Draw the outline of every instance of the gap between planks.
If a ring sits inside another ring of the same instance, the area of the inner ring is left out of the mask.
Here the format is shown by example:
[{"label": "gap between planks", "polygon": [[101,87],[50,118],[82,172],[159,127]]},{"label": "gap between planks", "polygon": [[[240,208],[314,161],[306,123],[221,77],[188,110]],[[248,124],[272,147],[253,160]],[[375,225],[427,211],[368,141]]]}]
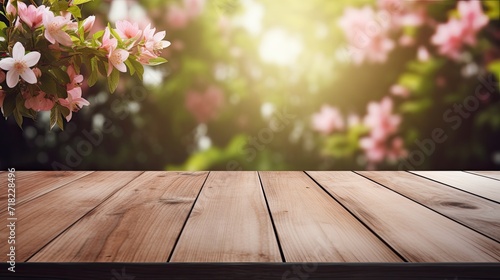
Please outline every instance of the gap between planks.
[{"label": "gap between planks", "polygon": [[500,205],[494,202],[431,180],[403,171],[357,171],[356,173],[423,206],[455,221],[469,228],[493,239],[498,242],[500,241]]},{"label": "gap between planks", "polygon": [[183,172],[147,171],[122,188],[101,204],[95,208],[49,244],[33,256],[29,261],[40,262],[142,262],[165,262],[168,257],[177,237],[206,176],[208,172]]},{"label": "gap between planks", "polygon": [[311,176],[329,192],[367,224],[403,256],[412,262],[498,262],[500,258],[500,244],[493,240],[480,234],[409,199],[359,175],[352,172],[341,171],[333,172],[326,172],[308,171],[307,173]]}]

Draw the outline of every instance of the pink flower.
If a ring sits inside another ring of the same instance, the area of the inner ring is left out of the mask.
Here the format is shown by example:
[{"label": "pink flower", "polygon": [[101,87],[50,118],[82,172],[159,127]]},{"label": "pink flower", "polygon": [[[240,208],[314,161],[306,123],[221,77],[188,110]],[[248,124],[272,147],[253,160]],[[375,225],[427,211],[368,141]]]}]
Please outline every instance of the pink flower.
[{"label": "pink flower", "polygon": [[33,84],[37,82],[37,79],[33,71],[30,67],[32,67],[37,64],[40,58],[40,53],[35,51],[25,54],[25,49],[23,45],[18,41],[13,47],[13,51],[12,58],[5,58],[0,61],[0,68],[4,70],[8,71],[6,77],[7,82],[7,86],[11,88],[15,87],[18,83],[20,76],[28,83]]},{"label": "pink flower", "polygon": [[402,119],[397,115],[392,115],[393,104],[391,98],[385,97],[380,103],[370,102],[368,105],[368,113],[364,119],[364,124],[371,129],[371,136],[376,140],[381,140],[386,139],[390,135],[396,132],[399,125]]},{"label": "pink flower", "polygon": [[107,75],[109,76],[114,68],[121,72],[126,72],[127,70],[126,66],[124,62],[129,58],[129,52],[125,50],[117,48],[117,39],[112,37],[111,36],[109,28],[106,28],[103,35],[101,48],[107,49],[108,53],[108,71]]},{"label": "pink flower", "polygon": [[447,23],[438,25],[435,33],[431,39],[431,42],[439,47],[439,53],[456,60],[460,55],[460,52],[464,44],[467,44],[473,46],[476,44],[476,35],[488,22],[488,17],[483,12],[479,1],[460,1],[457,6],[460,17],[460,19],[450,19]]},{"label": "pink flower", "polygon": [[223,92],[219,88],[214,86],[209,86],[204,92],[188,91],[186,98],[185,105],[187,109],[190,113],[194,115],[195,119],[200,123],[205,123],[212,119],[216,118],[219,110],[222,106],[224,102],[224,97]]},{"label": "pink flower", "polygon": [[45,34],[44,32],[45,37],[50,43],[54,44],[57,42],[65,46],[71,46],[72,42],[71,37],[63,29],[69,24],[70,20],[62,16],[54,16],[52,12],[47,12],[43,14],[43,24],[45,27]]},{"label": "pink flower", "polygon": [[84,30],[84,32],[89,32],[92,28],[94,26],[95,20],[95,16],[92,15],[85,19],[82,25]]},{"label": "pink flower", "polygon": [[371,102],[368,106],[368,113],[364,119],[364,125],[371,129],[369,135],[360,139],[359,145],[364,151],[369,164],[369,168],[373,169],[377,163],[381,162],[386,158],[390,160],[396,160],[406,155],[406,151],[404,149],[404,144],[402,139],[394,136],[397,130],[401,120],[399,116],[395,115],[392,115],[392,100],[386,96],[380,103]]},{"label": "pink flower", "polygon": [[83,81],[83,75],[81,75],[77,74],[73,66],[71,65],[70,64],[67,68],[67,72],[70,79],[70,83],[67,84],[67,91],[68,91],[80,86]]},{"label": "pink flower", "polygon": [[43,5],[39,6],[38,8],[33,5],[26,6],[26,4],[20,1],[16,4],[18,4],[19,17],[20,17],[22,21],[26,23],[30,28],[37,28],[41,26],[43,22],[43,17],[44,13],[50,13],[49,8],[48,8]]},{"label": "pink flower", "polygon": [[32,69],[36,77],[39,78],[42,76],[42,73],[40,69],[36,67],[35,67]]},{"label": "pink flower", "polygon": [[406,98],[410,95],[410,91],[405,87],[401,85],[397,84],[396,84],[390,87],[390,93],[395,96],[399,96],[405,98]]},{"label": "pink flower", "polygon": [[166,17],[167,25],[169,28],[176,29],[181,29],[186,27],[189,21],[189,13],[180,7],[174,5],[169,7]]},{"label": "pink flower", "polygon": [[134,41],[140,38],[142,34],[142,32],[139,28],[138,24],[136,23],[132,23],[126,20],[116,21],[116,30],[119,35],[122,39],[133,39]]},{"label": "pink flower", "polygon": [[138,58],[137,58],[140,63],[144,65],[148,65],[150,60],[150,59],[157,58],[158,56],[145,48],[141,48],[140,54],[139,54]]},{"label": "pink flower", "polygon": [[458,1],[457,8],[460,15],[460,19],[463,24],[464,41],[471,45],[476,45],[476,33],[488,24],[489,19],[487,15],[485,15],[482,9],[480,1],[474,0],[470,1]]},{"label": "pink flower", "polygon": [[347,8],[339,22],[340,27],[342,28],[349,44],[353,47],[352,58],[356,64],[360,64],[365,60],[382,63],[386,61],[388,54],[394,47],[394,42],[387,37],[388,25],[386,24],[377,23],[374,11],[368,5],[360,9]]},{"label": "pink flower", "polygon": [[169,41],[163,40],[166,35],[166,31],[162,31],[155,34],[156,28],[151,28],[149,24],[144,30],[143,34],[144,36],[143,37],[145,41],[145,45],[146,49],[153,53],[160,50],[170,46],[171,43]]},{"label": "pink flower", "polygon": [[456,19],[452,19],[445,24],[441,24],[437,26],[436,32],[431,39],[431,42],[435,45],[439,46],[438,52],[443,55],[447,56],[454,59],[458,59],[463,43],[463,26],[462,22]]},{"label": "pink flower", "polygon": [[428,51],[424,46],[420,46],[417,51],[417,59],[422,62],[428,61],[430,59],[430,55]]},{"label": "pink flower", "polygon": [[[27,109],[32,109],[36,111],[47,111],[51,110],[55,103],[50,97],[51,96],[47,96],[45,92],[41,91],[39,91],[37,95],[33,96],[29,93],[24,95],[26,99],[24,105]],[[48,97],[50,98],[45,98]]]},{"label": "pink flower", "polygon": [[113,37],[112,38],[110,31],[108,27],[106,27],[102,39],[102,43],[101,48],[105,49],[106,51],[110,52],[111,49],[115,49],[117,46],[117,39]]},{"label": "pink flower", "polygon": [[344,121],[338,109],[327,105],[323,105],[319,113],[314,114],[312,117],[312,124],[314,129],[324,134],[329,134],[337,130],[342,130],[344,127]]},{"label": "pink flower", "polygon": [[13,1],[18,1],[16,0],[9,0],[8,2],[7,0],[6,10],[7,14],[9,14],[15,16],[17,14],[17,10],[16,9],[12,4]]},{"label": "pink flower", "polygon": [[85,99],[81,97],[82,93],[81,88],[77,87],[68,91],[68,97],[65,99],[59,98],[59,103],[63,106],[68,108],[70,112],[66,119],[68,122],[71,120],[73,111],[74,112],[78,112],[83,106],[87,106],[91,104]]}]

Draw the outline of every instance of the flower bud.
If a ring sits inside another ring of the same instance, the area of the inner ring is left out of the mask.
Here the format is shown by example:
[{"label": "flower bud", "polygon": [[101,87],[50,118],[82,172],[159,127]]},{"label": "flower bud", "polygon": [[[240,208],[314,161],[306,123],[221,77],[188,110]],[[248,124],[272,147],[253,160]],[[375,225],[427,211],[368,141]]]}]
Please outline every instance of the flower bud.
[{"label": "flower bud", "polygon": [[6,10],[7,14],[9,14],[15,16],[17,13],[17,9],[13,6],[11,2],[16,1],[18,0],[8,0],[8,2],[6,6]]},{"label": "flower bud", "polygon": [[36,67],[32,69],[36,77],[38,78],[42,76],[42,73],[40,69]]},{"label": "flower bud", "polygon": [[92,28],[94,24],[95,20],[95,16],[89,16],[88,18],[84,20],[83,24],[84,32],[89,32]]}]

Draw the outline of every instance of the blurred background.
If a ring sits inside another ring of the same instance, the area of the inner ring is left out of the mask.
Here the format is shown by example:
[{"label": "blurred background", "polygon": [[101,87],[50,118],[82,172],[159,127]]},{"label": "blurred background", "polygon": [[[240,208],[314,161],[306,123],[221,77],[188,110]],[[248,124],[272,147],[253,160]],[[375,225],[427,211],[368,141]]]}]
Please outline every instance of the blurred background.
[{"label": "blurred background", "polygon": [[171,0],[96,0],[83,6],[84,16],[97,15],[96,28],[104,28],[106,22],[125,19],[138,22],[143,28],[150,22],[159,30],[167,30],[166,39],[173,43],[162,54],[169,62],[158,67],[146,68],[143,82],[124,74],[116,93],[109,95],[105,80],[85,90],[83,96],[92,104],[75,114],[64,130],[49,130],[49,112],[40,112],[36,121],[26,120],[20,130],[13,118],[0,120],[0,169],[15,167],[19,170],[350,170],[376,169],[381,170],[416,169],[500,169],[500,96],[498,90],[500,70],[499,1],[441,1],[357,0],[353,1],[309,0]]}]

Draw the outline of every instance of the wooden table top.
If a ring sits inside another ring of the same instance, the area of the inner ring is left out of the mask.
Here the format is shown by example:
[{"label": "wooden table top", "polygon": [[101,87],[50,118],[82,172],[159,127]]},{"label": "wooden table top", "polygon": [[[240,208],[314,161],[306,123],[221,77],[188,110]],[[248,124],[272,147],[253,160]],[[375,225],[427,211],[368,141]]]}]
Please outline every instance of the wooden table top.
[{"label": "wooden table top", "polygon": [[[366,171],[362,172],[340,171],[226,172],[94,171],[16,171],[16,262],[285,262],[500,262],[500,171]],[[0,220],[8,221],[6,188],[0,195]],[[0,260],[6,263],[9,243],[1,241],[0,246]],[[2,225],[0,235],[6,240],[10,230]],[[0,182],[7,182],[7,172],[1,172]]]}]

